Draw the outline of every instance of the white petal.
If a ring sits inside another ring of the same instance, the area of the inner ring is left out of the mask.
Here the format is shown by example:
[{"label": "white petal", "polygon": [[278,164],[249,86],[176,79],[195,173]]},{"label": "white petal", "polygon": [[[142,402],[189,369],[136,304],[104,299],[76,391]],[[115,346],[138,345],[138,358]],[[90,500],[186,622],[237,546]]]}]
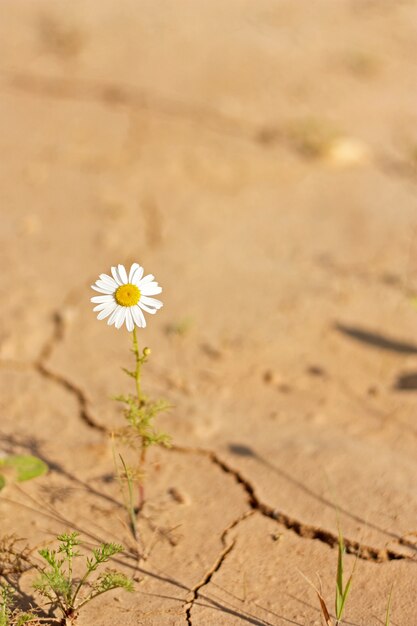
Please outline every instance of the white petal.
[{"label": "white petal", "polygon": [[107,303],[101,303],[97,305],[93,308],[93,311],[99,311],[104,309],[108,307],[112,307],[113,308],[112,304],[105,302]]},{"label": "white petal", "polygon": [[113,293],[113,290],[110,288],[105,288],[94,285],[91,285],[91,288],[96,291],[103,294],[109,294]]},{"label": "white petal", "polygon": [[94,286],[92,284],[92,288],[98,291],[100,291],[104,293],[113,293],[117,287],[117,284],[114,288],[107,283],[103,281],[99,280],[97,280]]},{"label": "white petal", "polygon": [[114,300],[112,295],[103,295],[101,296],[95,296],[90,299],[91,302],[96,303],[102,303],[115,301]]},{"label": "white petal", "polygon": [[143,267],[139,267],[133,275],[133,280],[132,278],[131,282],[138,287],[143,275]]},{"label": "white petal", "polygon": [[97,319],[101,320],[106,318],[107,317],[114,311],[114,307],[110,306],[109,306],[104,309],[97,315]]},{"label": "white petal", "polygon": [[123,284],[118,274],[117,269],[116,267],[112,266],[111,268],[111,272],[114,279],[118,286],[122,285]]},{"label": "white petal", "polygon": [[117,312],[116,314],[115,325],[117,329],[120,329],[123,324],[125,320],[127,308],[122,306],[121,306]]},{"label": "white petal", "polygon": [[123,284],[127,284],[128,282],[128,278],[125,267],[121,264],[119,264],[117,268],[118,274]]},{"label": "white petal", "polygon": [[115,321],[118,311],[121,308],[118,304],[113,311],[107,323],[109,324],[107,325],[112,325]]},{"label": "white petal", "polygon": [[133,283],[135,276],[140,275],[140,277],[143,273],[143,268],[137,263],[133,263],[130,269],[129,274],[129,283]]},{"label": "white petal", "polygon": [[143,275],[144,271],[143,267],[141,267],[139,266],[134,273],[133,273],[131,282],[134,284],[138,285]]},{"label": "white petal", "polygon": [[115,280],[111,277],[106,274],[100,274],[100,279],[110,287],[111,287],[114,289],[116,289],[117,288],[117,284]]},{"label": "white petal", "polygon": [[157,309],[160,309],[163,305],[163,303],[159,300],[142,295],[141,294],[140,302],[148,306],[153,307]]},{"label": "white petal", "polygon": [[146,326],[146,321],[144,316],[140,308],[137,305],[131,308],[131,312],[133,316],[133,319],[135,323],[138,327],[142,327],[145,328]]},{"label": "white petal", "polygon": [[154,308],[151,308],[149,307],[140,300],[138,304],[142,309],[151,314],[154,314],[158,311]]},{"label": "white petal", "polygon": [[132,313],[130,308],[127,308],[126,311],[126,326],[128,331],[131,332],[133,331],[135,325],[133,320]]},{"label": "white petal", "polygon": [[162,288],[159,286],[157,282],[151,282],[142,286],[141,291],[142,295],[156,295],[162,292]]},{"label": "white petal", "polygon": [[129,273],[128,280],[130,284],[132,281],[132,277],[135,271],[139,266],[139,264],[137,263],[133,263],[130,268]]},{"label": "white petal", "polygon": [[137,283],[139,287],[140,289],[142,284],[143,285],[154,280],[154,275],[150,274],[141,279],[141,280]]}]

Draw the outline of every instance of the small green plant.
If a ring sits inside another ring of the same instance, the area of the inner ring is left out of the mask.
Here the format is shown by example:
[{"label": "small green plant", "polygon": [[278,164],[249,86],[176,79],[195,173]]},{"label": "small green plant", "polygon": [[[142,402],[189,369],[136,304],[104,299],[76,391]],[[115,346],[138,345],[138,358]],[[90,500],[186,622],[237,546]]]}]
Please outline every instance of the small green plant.
[{"label": "small green plant", "polygon": [[25,624],[39,624],[39,620],[35,614],[31,612],[24,612],[15,607],[15,597],[13,588],[9,585],[0,583],[0,626],[22,626]]},{"label": "small green plant", "polygon": [[344,584],[343,577],[344,574],[343,559],[345,552],[345,547],[342,534],[339,528],[338,547],[338,555],[337,570],[336,583],[335,604],[336,626],[341,622],[344,611],[346,601],[349,594],[355,568],[356,562],[345,586]]},{"label": "small green plant", "polygon": [[46,566],[37,566],[40,575],[33,585],[34,589],[47,599],[49,604],[60,611],[62,618],[62,624],[71,623],[75,621],[81,608],[90,601],[104,593],[113,589],[122,588],[128,591],[133,591],[133,581],[118,571],[107,570],[92,579],[92,574],[111,558],[123,550],[122,546],[112,543],[104,543],[92,550],[92,556],[86,558],[84,570],[81,576],[74,576],[73,568],[75,559],[83,557],[77,548],[80,544],[78,532],[63,534],[57,538],[60,543],[58,549],[52,549],[46,548],[39,550],[39,554],[46,563]]},{"label": "small green plant", "polygon": [[[93,310],[98,311],[98,319],[108,318],[108,324],[120,328],[125,324],[128,331],[132,333],[133,346],[132,351],[135,358],[135,369],[122,368],[124,372],[135,381],[134,393],[126,395],[119,395],[115,399],[124,405],[123,414],[127,423],[126,427],[113,431],[113,439],[117,437],[122,444],[126,444],[138,452],[138,460],[135,466],[129,466],[119,453],[120,465],[114,456],[117,475],[122,483],[127,485],[127,495],[124,499],[129,518],[129,522],[133,535],[137,540],[136,517],[145,502],[144,485],[146,455],[148,448],[153,445],[169,446],[170,436],[158,431],[154,425],[155,418],[171,406],[165,400],[151,400],[142,392],[141,379],[142,366],[148,361],[151,351],[147,346],[141,351],[138,344],[137,328],[146,328],[146,321],[143,312],[154,314],[164,305],[152,296],[162,293],[162,289],[154,279],[154,275],[143,276],[144,270],[139,264],[133,263],[128,273],[122,264],[111,268],[111,276],[102,273],[92,288],[101,294],[90,299],[96,305]],[[133,486],[136,482],[138,489],[137,505],[134,505]]]},{"label": "small green plant", "polygon": [[345,585],[344,582],[344,567],[343,562],[345,551],[346,551],[342,534],[339,527],[338,546],[338,553],[335,590],[335,611],[336,621],[334,622],[332,618],[321,589],[321,584],[319,589],[307,578],[302,574],[309,584],[312,586],[316,593],[319,601],[322,614],[326,626],[340,626],[344,612],[345,606],[350,591],[356,564],[356,560],[352,571]]},{"label": "small green plant", "polygon": [[0,458],[0,490],[5,487],[7,482],[23,482],[35,478],[44,474],[48,471],[48,466],[40,459],[31,455],[7,455]]}]

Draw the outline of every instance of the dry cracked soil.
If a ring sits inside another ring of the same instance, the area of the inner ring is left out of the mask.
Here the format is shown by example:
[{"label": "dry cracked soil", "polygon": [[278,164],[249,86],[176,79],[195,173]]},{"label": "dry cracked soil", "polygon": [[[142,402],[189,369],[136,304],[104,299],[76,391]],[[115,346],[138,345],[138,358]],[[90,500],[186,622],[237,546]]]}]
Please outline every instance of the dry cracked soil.
[{"label": "dry cracked soil", "polygon": [[[79,530],[86,545],[114,539],[126,546],[116,565],[135,578],[135,593],[112,592],[85,607],[78,620],[79,626],[232,626],[319,626],[321,617],[316,594],[304,577],[321,582],[323,594],[332,610],[339,524],[346,541],[345,571],[356,568],[344,622],[352,626],[384,625],[386,602],[393,584],[391,626],[417,626],[417,423],[417,311],[411,300],[417,291],[416,130],[416,0],[256,0],[98,1],[2,0],[0,10],[0,261],[2,265],[0,347],[0,452],[34,453],[48,462],[49,474],[30,482],[7,485],[0,494],[0,534],[15,534],[37,548],[67,530]],[[145,506],[139,518],[142,557],[137,559],[114,470],[109,431],[123,422],[114,394],[128,392],[130,383],[120,368],[131,364],[129,334],[96,320],[89,301],[91,283],[114,264],[138,261],[162,284],[164,307],[140,334],[140,342],[153,348],[143,379],[148,394],[167,398],[174,408],[158,422],[173,438],[172,449],[153,448],[148,459]],[[30,571],[21,583],[29,589]]]}]

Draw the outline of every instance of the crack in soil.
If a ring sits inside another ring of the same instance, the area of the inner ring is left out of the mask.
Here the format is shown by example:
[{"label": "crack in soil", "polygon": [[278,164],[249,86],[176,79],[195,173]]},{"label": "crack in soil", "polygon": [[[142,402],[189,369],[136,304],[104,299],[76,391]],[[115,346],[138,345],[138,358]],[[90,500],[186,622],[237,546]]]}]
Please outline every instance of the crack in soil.
[{"label": "crack in soil", "polygon": [[106,427],[100,424],[93,418],[89,409],[89,402],[82,389],[77,386],[77,385],[58,373],[52,371],[45,363],[38,362],[35,363],[35,367],[39,374],[61,386],[74,395],[79,406],[79,416],[84,423],[90,428],[103,432],[109,431]]},{"label": "crack in soil", "polygon": [[[208,458],[224,472],[231,475],[236,483],[240,485],[246,494],[248,503],[251,510],[271,519],[303,538],[318,540],[333,548],[338,546],[340,536],[325,529],[304,523],[267,504],[261,502],[255,492],[255,488],[241,472],[231,467],[213,451],[200,448],[191,448],[173,445],[170,449],[179,452],[204,456]],[[351,539],[343,538],[346,552],[354,555],[363,560],[381,563],[386,561],[407,559],[407,556],[391,549],[371,547]]]},{"label": "crack in soil", "polygon": [[185,606],[185,610],[186,622],[189,626],[192,626],[191,616],[191,612],[195,602],[199,595],[200,590],[210,582],[213,575],[220,570],[227,556],[233,549],[235,545],[235,539],[230,544],[226,545],[220,553],[211,569],[205,574],[200,582],[191,590],[192,596]]},{"label": "crack in soil", "polygon": [[192,598],[184,605],[186,621],[189,626],[192,626],[191,613],[193,606],[200,594],[202,588],[209,584],[214,574],[220,570],[229,553],[231,553],[235,546],[236,541],[234,538],[231,543],[227,543],[227,537],[230,531],[238,526],[239,524],[250,516],[254,514],[254,510],[250,509],[229,524],[223,531],[221,535],[221,541],[224,547],[223,548],[212,567],[206,572],[200,582],[191,589]]},{"label": "crack in soil", "polygon": [[89,406],[89,401],[86,395],[82,389],[64,376],[52,370],[47,363],[56,345],[63,341],[65,334],[65,322],[60,313],[55,312],[52,319],[53,323],[53,328],[51,336],[46,342],[41,350],[38,358],[33,365],[36,371],[43,377],[56,383],[75,396],[79,407],[79,417],[88,427],[103,432],[107,432],[107,428],[96,421],[92,415]]},{"label": "crack in soil", "polygon": [[224,546],[226,546],[226,542],[227,536],[231,530],[232,530],[238,526],[238,525],[249,517],[255,514],[256,511],[254,509],[250,509],[246,511],[241,515],[230,523],[223,531],[221,535],[221,541]]}]

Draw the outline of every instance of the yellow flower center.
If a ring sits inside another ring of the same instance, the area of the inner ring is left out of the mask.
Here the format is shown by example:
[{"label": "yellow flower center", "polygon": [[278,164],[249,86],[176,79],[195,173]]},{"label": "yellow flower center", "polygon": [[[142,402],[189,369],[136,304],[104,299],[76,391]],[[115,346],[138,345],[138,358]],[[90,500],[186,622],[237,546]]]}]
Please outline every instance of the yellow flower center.
[{"label": "yellow flower center", "polygon": [[136,285],[128,283],[118,287],[115,293],[115,298],[117,303],[122,306],[126,307],[130,307],[136,305],[139,301],[141,294],[140,290]]}]

